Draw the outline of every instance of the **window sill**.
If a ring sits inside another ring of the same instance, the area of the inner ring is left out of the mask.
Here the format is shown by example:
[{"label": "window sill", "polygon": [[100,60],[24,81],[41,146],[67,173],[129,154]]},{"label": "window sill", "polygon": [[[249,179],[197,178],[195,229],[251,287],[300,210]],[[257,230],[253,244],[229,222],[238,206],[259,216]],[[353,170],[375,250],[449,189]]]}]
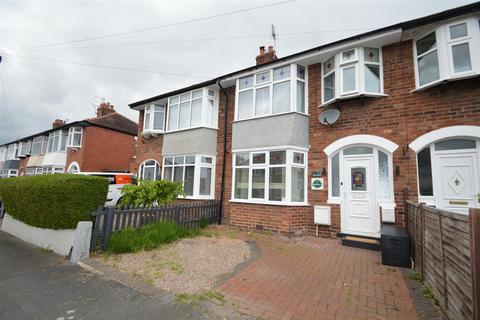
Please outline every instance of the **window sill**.
[{"label": "window sill", "polygon": [[178,199],[191,200],[213,200],[214,198],[214,196],[178,196]]},{"label": "window sill", "polygon": [[341,199],[328,199],[327,202],[327,204],[341,204]]},{"label": "window sill", "polygon": [[147,138],[152,137],[150,136],[157,137],[159,135],[164,133],[164,131],[162,130],[146,130],[148,131],[143,131],[142,134],[143,137]]},{"label": "window sill", "polygon": [[264,205],[283,206],[290,206],[307,207],[311,205],[308,203],[285,202],[280,202],[262,201],[242,200],[234,199],[230,199],[229,202],[234,203],[239,203],[257,205]]},{"label": "window sill", "polygon": [[254,117],[247,118],[238,120],[238,119],[233,121],[233,123],[248,121],[259,119],[267,118],[272,117],[284,115],[289,114],[297,114],[309,117],[309,115],[308,114],[295,111],[287,111],[289,112],[285,112],[273,114],[265,115]]},{"label": "window sill", "polygon": [[377,93],[354,93],[356,94],[351,94],[339,97],[331,100],[320,105],[320,107],[325,107],[335,103],[350,99],[357,98],[367,97],[376,98],[387,97],[388,95],[389,94]]},{"label": "window sill", "polygon": [[471,72],[473,73],[466,74],[459,76],[453,77],[437,80],[433,82],[423,86],[410,91],[410,93],[414,93],[423,91],[433,87],[441,85],[445,85],[451,82],[467,79],[471,78],[480,77],[480,74],[475,72]]},{"label": "window sill", "polygon": [[192,130],[204,128],[208,129],[217,130],[218,130],[218,128],[206,126],[197,126],[195,127],[185,128],[181,129],[173,130],[164,131],[163,134],[167,134],[180,132]]}]

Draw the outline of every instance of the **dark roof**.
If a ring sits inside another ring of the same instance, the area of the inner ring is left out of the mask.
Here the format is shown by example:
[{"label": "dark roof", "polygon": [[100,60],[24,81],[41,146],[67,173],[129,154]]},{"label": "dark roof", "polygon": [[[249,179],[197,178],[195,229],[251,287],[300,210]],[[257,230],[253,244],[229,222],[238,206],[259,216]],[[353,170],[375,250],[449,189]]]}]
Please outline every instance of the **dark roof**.
[{"label": "dark roof", "polygon": [[62,130],[67,129],[74,126],[95,126],[131,135],[136,136],[138,132],[138,127],[137,123],[116,112],[115,112],[110,114],[103,116],[95,118],[91,118],[83,120],[71,122],[56,128],[52,128],[29,136],[6,143],[0,145],[3,146],[22,141],[33,139],[35,137],[47,135],[51,132],[58,130]]},{"label": "dark roof", "polygon": [[[470,13],[477,10],[480,10],[480,1],[454,8],[430,15],[377,29],[339,40],[299,52],[284,57],[261,65],[261,67],[276,63],[280,61],[287,60],[306,54],[325,49],[326,48],[343,43],[357,40],[364,37],[378,33],[400,28],[405,30],[459,16]],[[237,74],[253,70],[259,67],[257,64],[253,66],[249,67],[226,74],[201,83],[198,83],[191,86],[182,88],[129,104],[132,109],[140,105],[178,94],[216,83],[216,82],[225,78],[233,76]]]},{"label": "dark roof", "polygon": [[102,127],[108,129],[114,130],[128,134],[136,136],[138,132],[138,125],[133,121],[120,114],[115,112],[115,113],[110,114],[103,116],[95,118],[88,119],[84,120],[92,125]]}]

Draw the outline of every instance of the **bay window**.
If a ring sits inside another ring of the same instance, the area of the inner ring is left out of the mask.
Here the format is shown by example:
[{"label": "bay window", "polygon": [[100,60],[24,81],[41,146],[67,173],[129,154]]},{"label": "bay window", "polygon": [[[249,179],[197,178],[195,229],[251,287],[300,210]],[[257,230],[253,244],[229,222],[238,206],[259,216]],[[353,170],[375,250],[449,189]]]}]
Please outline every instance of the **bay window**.
[{"label": "bay window", "polygon": [[0,147],[0,161],[4,161],[6,160],[7,148],[5,147]]},{"label": "bay window", "polygon": [[306,204],[306,155],[305,151],[285,149],[283,150],[272,150],[270,151],[262,150],[246,152],[238,152],[234,153],[233,187],[232,200],[259,203],[284,204]]},{"label": "bay window", "polygon": [[476,75],[480,73],[480,62],[478,58],[480,50],[480,26],[478,19],[470,18],[470,19],[454,22],[447,25],[443,25],[428,33],[414,40],[415,72],[417,89],[426,88],[446,80],[463,78]]},{"label": "bay window", "polygon": [[217,100],[218,92],[207,88],[203,88],[174,96],[169,98],[168,106],[167,131],[173,131],[192,128],[205,127],[216,128]]},{"label": "bay window", "polygon": [[182,183],[183,185],[186,196],[194,198],[210,199],[214,197],[213,189],[214,181],[214,167],[215,169],[214,157],[202,155],[186,155],[184,156],[177,156],[165,157],[164,160],[163,179]]},{"label": "bay window", "polygon": [[66,151],[66,145],[68,137],[68,131],[64,130],[58,130],[49,134],[48,141],[48,146],[47,153],[57,152],[61,152]]},{"label": "bay window", "polygon": [[15,143],[13,144],[8,145],[7,149],[6,160],[12,160],[16,158],[17,158],[18,149],[18,145]]},{"label": "bay window", "polygon": [[373,96],[379,96],[383,95],[383,77],[381,48],[363,47],[358,48],[353,48],[337,53],[324,62],[322,66],[322,103],[327,104],[339,99],[345,99],[362,95]]},{"label": "bay window", "polygon": [[145,160],[141,165],[139,171],[139,177],[141,180],[150,181],[159,180],[161,177],[161,173],[160,166],[158,162],[154,160]]},{"label": "bay window", "polygon": [[46,166],[44,166],[42,171],[43,175],[54,174],[60,174],[64,173],[64,167]]},{"label": "bay window", "polygon": [[82,127],[73,127],[69,128],[68,138],[68,142],[67,147],[77,148],[81,147],[82,135],[83,131]]},{"label": "bay window", "polygon": [[41,136],[33,138],[32,145],[31,153],[32,155],[36,155],[45,154],[47,150],[48,141],[48,137],[44,136]]},{"label": "bay window", "polygon": [[31,142],[33,141],[29,140],[31,141],[24,141],[20,142],[19,151],[18,157],[25,157],[31,153]]},{"label": "bay window", "polygon": [[235,119],[240,120],[271,115],[292,112],[306,113],[306,101],[305,97],[306,83],[306,73],[304,67],[296,64],[291,64],[284,66],[264,71],[238,79],[237,84],[236,113]]}]

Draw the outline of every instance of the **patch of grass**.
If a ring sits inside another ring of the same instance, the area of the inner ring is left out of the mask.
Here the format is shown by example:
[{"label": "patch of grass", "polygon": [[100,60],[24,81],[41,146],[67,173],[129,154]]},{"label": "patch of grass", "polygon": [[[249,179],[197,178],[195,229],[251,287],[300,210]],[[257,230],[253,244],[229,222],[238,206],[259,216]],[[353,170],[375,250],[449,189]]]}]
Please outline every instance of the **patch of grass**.
[{"label": "patch of grass", "polygon": [[424,286],[422,289],[422,294],[427,298],[432,300],[435,305],[439,305],[439,303],[437,299],[435,297],[432,291],[429,287]]},{"label": "patch of grass", "polygon": [[422,282],[421,275],[417,272],[416,272],[412,274],[407,277],[409,279],[419,282],[419,283]]},{"label": "patch of grass", "polygon": [[181,238],[194,237],[201,235],[201,230],[197,228],[193,229],[188,229],[173,222],[166,221],[162,221],[145,226],[138,229],[128,228],[112,234],[110,239],[108,252],[116,254],[131,252],[136,252],[140,250],[151,250],[160,246],[161,245],[171,243]]},{"label": "patch of grass", "polygon": [[184,293],[176,294],[176,299],[177,301],[182,303],[196,305],[203,301],[211,300],[215,300],[221,303],[222,305],[226,303],[224,296],[220,293],[214,290],[211,290],[203,294],[188,294]]}]

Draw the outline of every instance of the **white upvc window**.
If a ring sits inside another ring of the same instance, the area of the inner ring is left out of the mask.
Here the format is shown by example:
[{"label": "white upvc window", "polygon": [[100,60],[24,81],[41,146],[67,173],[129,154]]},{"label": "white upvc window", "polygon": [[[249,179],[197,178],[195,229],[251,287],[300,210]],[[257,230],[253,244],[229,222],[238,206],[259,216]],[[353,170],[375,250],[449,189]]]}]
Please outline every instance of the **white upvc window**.
[{"label": "white upvc window", "polygon": [[35,175],[42,175],[43,173],[43,169],[42,167],[38,167],[36,168],[35,169]]},{"label": "white upvc window", "polygon": [[382,55],[381,48],[367,47],[360,47],[358,48],[353,48],[339,52],[332,56],[323,63],[322,68],[322,104],[327,104],[339,99],[346,99],[363,95],[370,96],[383,96],[383,76]]},{"label": "white upvc window", "polygon": [[290,64],[273,69],[266,70],[237,79],[236,88],[235,111],[235,120],[242,120],[292,112],[306,113],[307,106],[306,95],[307,83],[305,67],[295,64]]},{"label": "white upvc window", "polygon": [[67,147],[74,148],[80,148],[82,143],[83,128],[81,127],[70,127],[68,133],[68,140]]},{"label": "white upvc window", "polygon": [[66,147],[68,136],[68,131],[64,130],[58,130],[49,134],[48,141],[48,148],[47,153],[57,152],[61,152],[66,151]]},{"label": "white upvc window", "polygon": [[145,107],[144,116],[143,128],[143,132],[148,133],[160,133],[164,132],[165,120],[165,106],[157,104],[153,104]]},{"label": "white upvc window", "polygon": [[42,172],[44,175],[51,174],[60,174],[64,173],[64,167],[44,166]]},{"label": "white upvc window", "polygon": [[0,147],[0,161],[5,161],[6,159],[7,152],[7,148],[5,147]]},{"label": "white upvc window", "polygon": [[35,174],[35,168],[27,168],[26,173],[27,176],[34,176]]},{"label": "white upvc window", "polygon": [[179,182],[183,184],[185,194],[188,198],[205,199],[214,199],[215,168],[215,157],[208,155],[183,155],[181,156],[168,156],[164,158],[163,175],[164,180]]},{"label": "white upvc window", "polygon": [[12,160],[16,158],[17,158],[18,150],[18,145],[15,143],[8,145],[7,150],[6,160]]},{"label": "white upvc window", "polygon": [[288,149],[278,148],[279,149],[263,150],[240,151],[233,153],[233,184],[232,201],[288,205],[302,205],[307,204],[307,152],[304,150]]},{"label": "white upvc window", "polygon": [[141,180],[150,181],[160,180],[161,178],[161,169],[160,164],[155,160],[151,159],[143,162],[140,167],[139,172],[139,177]]},{"label": "white upvc window", "polygon": [[31,153],[32,155],[36,155],[45,154],[47,150],[48,141],[48,137],[46,136],[41,136],[33,138],[32,145]]},{"label": "white upvc window", "polygon": [[170,97],[168,100],[167,117],[167,132],[203,127],[217,128],[218,98],[218,91],[207,87],[203,88],[180,94],[180,95]]},{"label": "white upvc window", "polygon": [[440,26],[435,29],[423,34],[414,40],[414,55],[416,86],[417,90],[429,87],[447,80],[451,80],[460,79],[473,76],[480,74],[480,23],[478,18],[468,18]]},{"label": "white upvc window", "polygon": [[18,175],[18,170],[14,169],[7,169],[0,171],[0,178],[4,178],[17,177]]},{"label": "white upvc window", "polygon": [[26,157],[26,156],[31,154],[31,140],[27,141],[24,141],[20,142],[19,146],[19,150],[18,155],[20,157]]}]

